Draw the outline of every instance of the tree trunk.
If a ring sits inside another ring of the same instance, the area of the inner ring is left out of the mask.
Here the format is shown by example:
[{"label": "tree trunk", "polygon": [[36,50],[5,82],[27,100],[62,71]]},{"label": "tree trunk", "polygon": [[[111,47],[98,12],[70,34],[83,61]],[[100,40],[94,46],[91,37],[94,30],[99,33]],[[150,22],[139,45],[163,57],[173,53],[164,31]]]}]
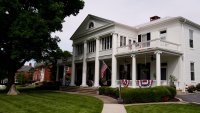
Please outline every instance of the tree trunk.
[{"label": "tree trunk", "polygon": [[8,91],[7,95],[18,95],[19,93],[16,88],[15,83],[14,85],[15,79],[15,71],[10,71],[8,77],[8,81],[6,90]]}]

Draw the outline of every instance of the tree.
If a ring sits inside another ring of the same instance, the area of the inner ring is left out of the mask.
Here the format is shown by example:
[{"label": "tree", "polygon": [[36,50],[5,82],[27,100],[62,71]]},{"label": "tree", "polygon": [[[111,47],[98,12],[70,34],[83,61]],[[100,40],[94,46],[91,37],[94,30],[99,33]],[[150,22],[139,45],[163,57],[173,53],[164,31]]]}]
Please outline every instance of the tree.
[{"label": "tree", "polygon": [[80,9],[84,8],[84,2],[81,0],[0,0],[0,61],[1,59],[0,69],[3,69],[7,74],[8,80],[8,84],[7,88],[10,88],[14,81],[15,72],[22,66],[23,66],[26,61],[33,59],[38,60],[42,59],[49,54],[57,50],[58,48],[57,42],[60,41],[58,37],[52,37],[50,33],[57,31],[61,31],[62,27],[62,22],[64,22],[64,17],[72,15],[77,15]]},{"label": "tree", "polygon": [[60,59],[66,59],[66,60],[72,56],[72,54],[71,53],[67,51],[62,51],[59,47],[56,51],[52,52],[47,56],[46,55],[45,61],[47,65],[50,64],[51,64],[49,67],[51,71],[51,78],[54,82],[56,79],[56,75],[55,77],[57,70],[57,60]]}]

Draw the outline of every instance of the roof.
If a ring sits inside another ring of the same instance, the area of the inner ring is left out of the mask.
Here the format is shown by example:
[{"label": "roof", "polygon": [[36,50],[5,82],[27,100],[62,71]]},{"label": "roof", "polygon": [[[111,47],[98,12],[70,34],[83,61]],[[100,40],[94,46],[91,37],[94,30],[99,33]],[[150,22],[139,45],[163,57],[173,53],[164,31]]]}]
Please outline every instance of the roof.
[{"label": "roof", "polygon": [[[184,23],[191,25],[199,29],[200,29],[200,25],[185,18],[180,16],[174,17],[166,17],[162,18],[152,21],[150,21],[146,23],[135,26],[122,24],[122,23],[117,22],[107,19],[96,16],[89,14],[80,25],[71,37],[70,39],[72,40],[76,38],[74,37],[80,37],[80,35],[88,34],[89,32],[89,34],[94,32],[98,30],[105,29],[103,28],[109,27],[113,25],[118,25],[133,29],[133,30],[137,30],[148,27],[167,22],[176,21],[176,20],[181,22]],[[84,32],[80,34],[81,33],[78,33],[81,28],[84,24],[85,23],[89,21],[91,19],[95,19],[103,21],[108,23],[107,26],[94,29],[90,30],[92,31],[87,31],[87,30]]]},{"label": "roof", "polygon": [[31,66],[27,66],[25,65],[23,66],[19,69],[16,71],[21,72],[28,72],[32,70],[34,68]]}]

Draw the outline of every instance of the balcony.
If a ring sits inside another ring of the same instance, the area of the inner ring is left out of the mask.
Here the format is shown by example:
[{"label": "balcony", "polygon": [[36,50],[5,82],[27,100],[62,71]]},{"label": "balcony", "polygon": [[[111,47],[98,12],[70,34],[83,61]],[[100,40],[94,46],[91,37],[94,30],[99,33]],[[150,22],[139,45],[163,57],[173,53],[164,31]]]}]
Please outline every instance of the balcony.
[{"label": "balcony", "polygon": [[137,43],[124,46],[120,47],[117,47],[117,53],[127,53],[136,51],[140,51],[148,49],[159,48],[165,49],[168,50],[176,51],[180,51],[180,44],[175,43],[164,40],[163,40],[159,38],[160,39],[155,39],[144,42],[141,42]]}]

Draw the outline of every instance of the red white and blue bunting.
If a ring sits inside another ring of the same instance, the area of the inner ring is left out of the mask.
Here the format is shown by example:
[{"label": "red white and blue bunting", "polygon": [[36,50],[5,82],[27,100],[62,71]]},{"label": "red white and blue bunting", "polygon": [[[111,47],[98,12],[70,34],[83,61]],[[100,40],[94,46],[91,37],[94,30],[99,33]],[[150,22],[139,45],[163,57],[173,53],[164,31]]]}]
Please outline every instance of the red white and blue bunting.
[{"label": "red white and blue bunting", "polygon": [[123,78],[122,83],[124,87],[128,87],[130,82],[130,80],[124,79]]},{"label": "red white and blue bunting", "polygon": [[137,80],[137,83],[140,88],[143,87],[151,87],[153,83],[153,80]]}]

